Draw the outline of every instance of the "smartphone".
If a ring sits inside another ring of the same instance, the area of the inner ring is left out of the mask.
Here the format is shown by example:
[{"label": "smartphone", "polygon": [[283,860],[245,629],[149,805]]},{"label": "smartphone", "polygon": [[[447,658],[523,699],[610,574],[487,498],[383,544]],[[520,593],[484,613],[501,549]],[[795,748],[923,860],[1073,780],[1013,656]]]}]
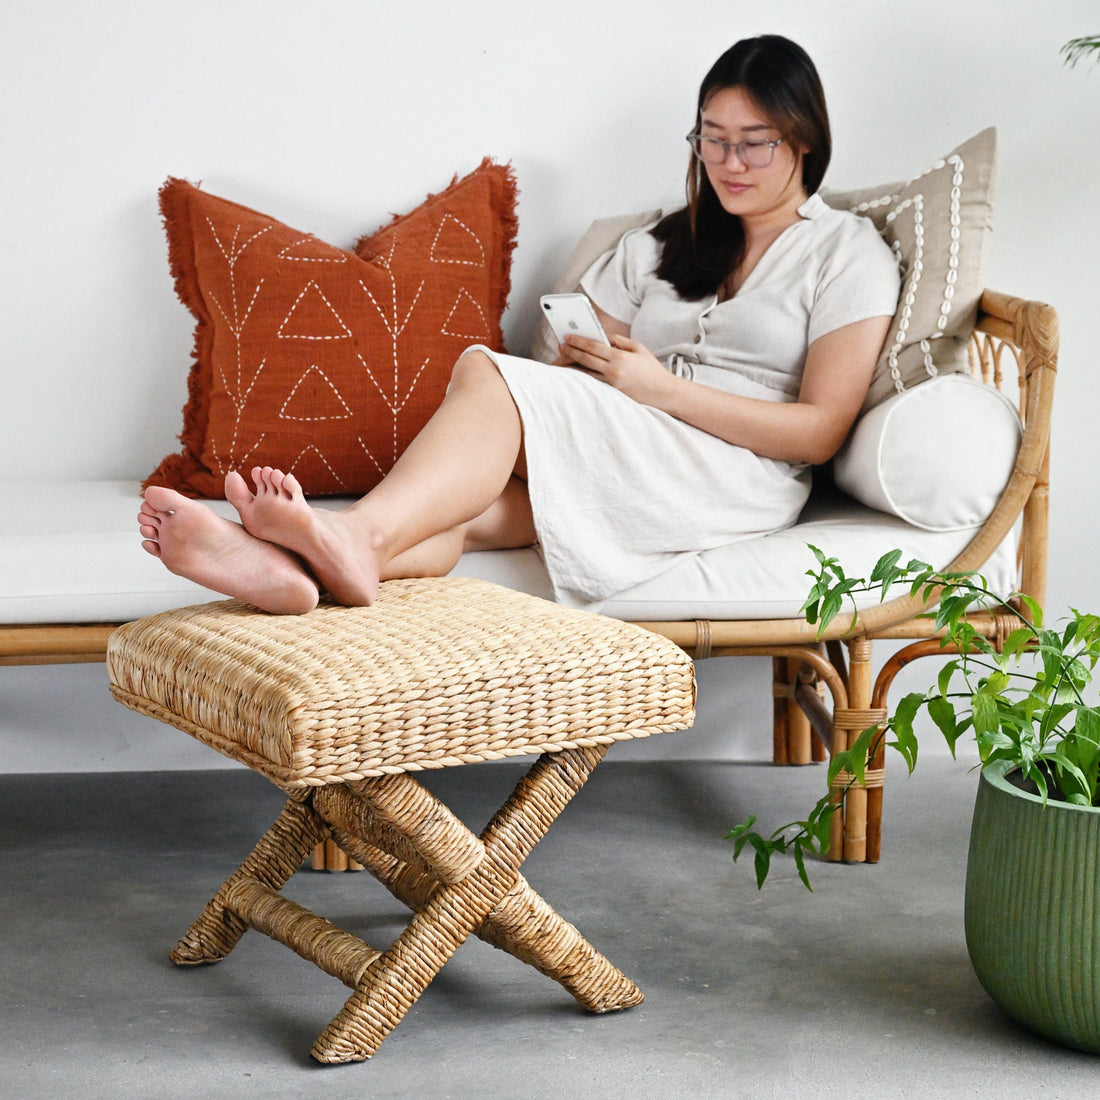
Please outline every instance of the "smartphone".
[{"label": "smartphone", "polygon": [[545,294],[539,299],[545,316],[559,344],[564,342],[566,335],[573,334],[595,340],[610,346],[610,343],[600,324],[592,304],[584,293]]}]

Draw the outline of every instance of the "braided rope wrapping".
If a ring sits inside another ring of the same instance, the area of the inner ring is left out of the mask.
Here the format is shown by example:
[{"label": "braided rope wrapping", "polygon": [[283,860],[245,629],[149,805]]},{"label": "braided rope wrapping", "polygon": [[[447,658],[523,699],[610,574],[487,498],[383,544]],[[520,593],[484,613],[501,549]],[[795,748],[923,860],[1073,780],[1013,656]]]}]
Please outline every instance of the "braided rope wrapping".
[{"label": "braided rope wrapping", "polygon": [[125,625],[111,639],[108,662],[112,693],[124,705],[180,728],[224,754],[248,765],[289,791],[395,773],[602,744],[686,728],[694,719],[695,687],[691,659],[669,640],[628,623],[558,605],[481,581],[456,577],[386,582],[372,607],[349,608],[324,605],[306,616],[270,616],[232,600],[173,611]]}]

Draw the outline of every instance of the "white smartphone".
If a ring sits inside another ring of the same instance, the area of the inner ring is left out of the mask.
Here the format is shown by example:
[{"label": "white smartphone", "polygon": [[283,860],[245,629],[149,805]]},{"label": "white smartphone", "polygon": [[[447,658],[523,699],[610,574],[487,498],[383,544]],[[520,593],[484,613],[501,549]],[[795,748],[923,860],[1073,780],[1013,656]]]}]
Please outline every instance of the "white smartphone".
[{"label": "white smartphone", "polygon": [[591,302],[584,293],[544,294],[539,300],[546,318],[559,344],[563,342],[566,335],[573,334],[611,345],[600,324]]}]

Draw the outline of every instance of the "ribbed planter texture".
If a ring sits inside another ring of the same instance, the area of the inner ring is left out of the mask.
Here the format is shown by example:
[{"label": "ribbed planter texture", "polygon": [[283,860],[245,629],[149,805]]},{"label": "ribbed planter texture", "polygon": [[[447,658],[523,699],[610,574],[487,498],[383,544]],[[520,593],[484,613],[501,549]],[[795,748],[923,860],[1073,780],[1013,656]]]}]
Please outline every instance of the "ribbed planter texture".
[{"label": "ribbed planter texture", "polygon": [[1100,1054],[1100,808],[1072,806],[1025,792],[1005,778],[1006,766],[991,766],[982,771],[976,802],[968,858],[965,900],[965,926],[968,951],[980,983],[999,1006],[1023,1025],[1059,1043]]}]

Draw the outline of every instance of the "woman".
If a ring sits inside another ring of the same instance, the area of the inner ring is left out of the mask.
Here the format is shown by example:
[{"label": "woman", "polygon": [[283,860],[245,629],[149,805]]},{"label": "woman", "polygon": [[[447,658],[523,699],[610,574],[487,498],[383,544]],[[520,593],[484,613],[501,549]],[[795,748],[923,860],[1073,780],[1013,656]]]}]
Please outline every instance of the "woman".
[{"label": "woman", "polygon": [[832,151],[824,97],[814,64],[800,47],[776,35],[740,41],[716,62],[700,87],[685,208],[629,235],[581,280],[611,341],[610,346],[571,336],[552,367],[474,347],[458,360],[445,401],[380,485],[342,513],[313,510],[292,476],[269,468],[252,470],[252,489],[236,471],[226,478],[226,494],[242,520],[231,524],[169,489],[149,488],[138,519],[145,547],[175,572],[273,613],[303,613],[315,606],[321,589],[342,605],[370,604],[381,579],[446,574],[464,550],[519,547],[538,542],[559,600],[589,606],[669,568],[681,556],[793,524],[809,492],[809,466],[826,461],[839,448],[859,411],[896,305],[899,281],[895,260],[868,220],[829,209],[817,194]]}]

